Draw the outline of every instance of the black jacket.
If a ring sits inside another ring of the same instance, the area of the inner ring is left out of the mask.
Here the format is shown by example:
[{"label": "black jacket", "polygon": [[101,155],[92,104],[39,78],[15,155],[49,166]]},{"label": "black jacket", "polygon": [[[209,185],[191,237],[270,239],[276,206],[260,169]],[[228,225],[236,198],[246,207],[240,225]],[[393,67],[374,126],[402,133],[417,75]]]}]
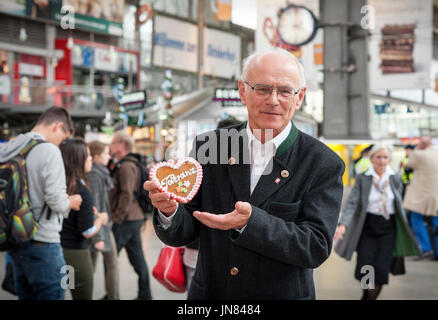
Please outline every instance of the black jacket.
[{"label": "black jacket", "polygon": [[[188,299],[315,299],[313,269],[319,266],[329,257],[332,247],[332,242],[338,220],[343,192],[342,176],[345,168],[343,161],[323,143],[298,130],[292,123],[292,129],[287,139],[280,145],[274,158],[272,172],[261,177],[251,196],[250,193],[250,164],[203,164],[203,180],[199,191],[189,204],[179,206],[170,227],[165,230],[159,224],[154,210],[154,227],[159,238],[168,245],[175,246],[188,245],[198,234],[200,238],[200,250],[196,269],[188,295]],[[192,217],[192,211],[197,210],[220,214],[231,212],[237,201],[248,201],[252,206],[252,214],[244,231],[240,234],[235,230],[222,231],[208,228]],[[247,137],[245,133],[236,147],[221,151],[218,143],[218,155],[224,151],[226,156],[241,160],[244,148],[247,148]],[[208,133],[198,140],[195,150],[202,146]],[[233,127],[239,130],[245,130],[246,124]],[[216,136],[219,140],[219,131],[215,130]]]}]

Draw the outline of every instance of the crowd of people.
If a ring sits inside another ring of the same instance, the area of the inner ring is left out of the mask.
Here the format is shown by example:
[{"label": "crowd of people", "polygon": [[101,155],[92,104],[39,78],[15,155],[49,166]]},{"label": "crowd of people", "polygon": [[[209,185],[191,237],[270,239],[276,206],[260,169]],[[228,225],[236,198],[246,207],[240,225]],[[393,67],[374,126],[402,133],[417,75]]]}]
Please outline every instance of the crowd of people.
[{"label": "crowd of people", "polygon": [[[101,299],[120,300],[118,255],[122,247],[126,249],[129,260],[138,276],[138,300],[152,299],[149,280],[149,274],[141,242],[141,229],[147,218],[147,213],[138,205],[137,192],[140,181],[141,168],[138,154],[133,153],[134,139],[124,131],[116,132],[109,146],[99,141],[92,141],[87,144],[82,138],[74,137],[74,127],[70,114],[63,108],[53,107],[46,110],[40,117],[35,127],[30,132],[21,134],[4,145],[0,150],[0,160],[4,162],[14,157],[33,140],[40,141],[29,152],[26,158],[26,168],[29,194],[35,217],[38,221],[38,228],[31,241],[22,246],[12,248],[8,253],[12,267],[14,283],[13,290],[20,299],[64,300],[66,288],[62,286],[62,269],[66,264],[74,269],[74,283],[69,283],[72,299],[77,300],[93,300],[94,273],[98,255],[103,254],[106,295]],[[110,166],[110,160],[117,166]]]},{"label": "crowd of people", "polygon": [[[20,299],[63,300],[65,296],[61,269],[68,264],[75,270],[72,299],[93,299],[93,277],[98,255],[103,254],[106,294],[102,299],[120,300],[118,255],[124,247],[138,278],[138,300],[148,300],[153,298],[150,286],[149,271],[143,252],[141,233],[146,218],[143,199],[149,199],[155,233],[168,246],[187,246],[185,258],[189,299],[316,299],[313,271],[329,258],[334,244],[336,253],[348,260],[357,252],[356,279],[361,282],[363,266],[372,266],[376,278],[363,289],[362,300],[375,300],[388,280],[388,274],[405,274],[404,256],[438,257],[437,213],[438,203],[438,151],[432,147],[431,138],[423,137],[401,166],[401,175],[390,167],[393,147],[379,142],[366,149],[355,168],[355,183],[342,209],[344,162],[336,153],[320,141],[298,130],[292,119],[305,98],[306,86],[303,67],[297,58],[285,50],[255,53],[245,60],[238,85],[240,97],[248,112],[248,122],[221,123],[216,131],[197,136],[191,153],[202,165],[203,181],[194,198],[187,204],[177,203],[169,193],[160,191],[157,182],[145,179],[141,157],[134,152],[134,139],[124,131],[116,131],[109,146],[97,141],[88,142],[74,136],[74,127],[69,113],[63,108],[55,107],[47,109],[30,132],[19,135],[0,148],[0,163],[13,158],[34,140],[39,142],[28,152],[26,164],[29,195],[39,226],[31,241],[9,251],[16,293]],[[212,163],[202,158],[202,150],[211,149],[210,142],[223,136],[224,129],[230,140],[239,142],[234,146],[218,144],[213,147],[219,157]],[[435,233],[432,242],[424,221],[429,221]],[[220,164],[217,159],[228,159]]]}]

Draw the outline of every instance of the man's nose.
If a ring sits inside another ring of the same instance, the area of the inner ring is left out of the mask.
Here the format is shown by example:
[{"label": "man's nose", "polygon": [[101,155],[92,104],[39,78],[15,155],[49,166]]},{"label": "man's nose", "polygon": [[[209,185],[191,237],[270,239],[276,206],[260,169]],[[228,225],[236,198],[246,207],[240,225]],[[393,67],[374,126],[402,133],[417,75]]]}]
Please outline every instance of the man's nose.
[{"label": "man's nose", "polygon": [[271,92],[268,98],[271,103],[277,105],[279,104],[279,101],[278,92],[276,88],[274,88]]}]

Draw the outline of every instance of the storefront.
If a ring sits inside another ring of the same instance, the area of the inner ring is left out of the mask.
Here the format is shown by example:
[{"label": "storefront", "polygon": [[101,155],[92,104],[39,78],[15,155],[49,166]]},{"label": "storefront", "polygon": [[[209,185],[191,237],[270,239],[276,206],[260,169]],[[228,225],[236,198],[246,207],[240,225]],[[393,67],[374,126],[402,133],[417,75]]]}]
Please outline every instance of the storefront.
[{"label": "storefront", "polygon": [[0,50],[0,103],[8,103],[10,98],[11,88],[11,80],[10,65],[8,62],[8,52],[4,50]]},{"label": "storefront", "polygon": [[155,156],[156,149],[158,144],[156,141],[156,129],[155,125],[148,125],[143,127],[129,127],[133,137],[135,141],[135,146],[136,152],[146,156]]},{"label": "storefront", "polygon": [[98,43],[74,39],[70,49],[68,43],[68,39],[57,39],[55,42],[55,48],[64,50],[64,57],[57,65],[55,74],[56,80],[64,80],[66,87],[71,86],[71,91],[69,94],[74,102],[76,108],[83,110],[114,110],[118,90],[129,91],[134,91],[139,89],[139,51],[126,50],[121,48]]},{"label": "storefront", "polygon": [[3,104],[18,106],[40,106],[47,104],[46,89],[46,59],[41,56],[21,53],[3,50],[0,50],[0,103]]},{"label": "storefront", "polygon": [[14,65],[14,105],[46,105],[46,69],[45,58],[39,56],[24,54],[16,54],[16,61]]}]

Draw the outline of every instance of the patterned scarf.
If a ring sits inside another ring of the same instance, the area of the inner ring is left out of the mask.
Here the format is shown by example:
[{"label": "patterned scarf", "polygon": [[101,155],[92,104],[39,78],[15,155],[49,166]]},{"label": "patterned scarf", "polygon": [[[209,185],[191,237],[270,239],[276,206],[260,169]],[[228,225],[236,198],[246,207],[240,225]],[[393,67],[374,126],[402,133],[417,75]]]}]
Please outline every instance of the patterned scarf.
[{"label": "patterned scarf", "polygon": [[389,184],[389,179],[385,180],[383,183],[382,187],[379,187],[379,185],[378,181],[374,176],[373,178],[373,184],[376,189],[380,194],[380,198],[379,200],[380,204],[379,213],[381,213],[386,220],[389,220],[389,215],[387,209],[387,195],[386,191]]}]

